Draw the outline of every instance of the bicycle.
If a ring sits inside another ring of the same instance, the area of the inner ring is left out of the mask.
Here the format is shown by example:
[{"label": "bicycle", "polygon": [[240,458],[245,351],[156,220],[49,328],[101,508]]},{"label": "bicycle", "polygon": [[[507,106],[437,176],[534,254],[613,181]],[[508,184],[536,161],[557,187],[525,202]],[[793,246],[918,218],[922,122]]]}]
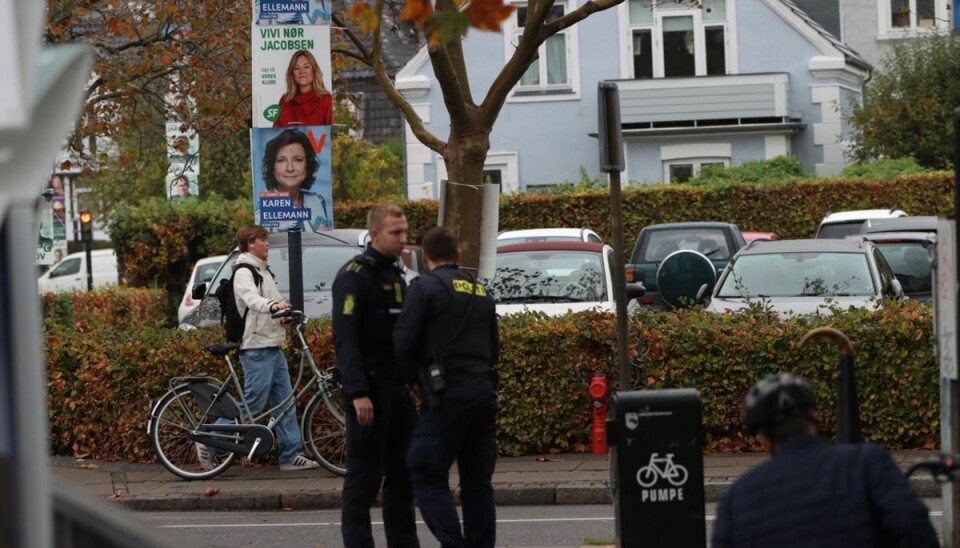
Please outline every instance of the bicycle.
[{"label": "bicycle", "polygon": [[[230,373],[224,381],[206,374],[173,377],[168,382],[170,390],[152,405],[147,431],[161,464],[172,473],[187,480],[211,479],[224,472],[239,454],[249,460],[267,455],[275,443],[274,429],[280,418],[293,409],[314,387],[317,391],[307,403],[300,423],[304,444],[314,459],[331,473],[341,476],[345,475],[345,417],[339,402],[340,385],[334,368],[319,370],[304,338],[305,317],[301,311],[284,310],[273,314],[275,318],[288,317],[292,319],[301,354],[298,374],[290,396],[254,417],[250,411],[239,378],[229,355],[240,348],[238,343],[209,344],[204,349],[226,361]],[[200,461],[197,443],[210,447],[207,467]],[[313,375],[301,389],[306,363]]]},{"label": "bicycle", "polygon": [[652,486],[657,482],[658,478],[667,480],[672,485],[678,487],[684,485],[688,478],[688,471],[684,466],[673,463],[674,453],[668,453],[663,457],[657,458],[658,453],[652,453],[648,464],[642,467],[638,470],[636,478],[639,485],[646,488]]}]

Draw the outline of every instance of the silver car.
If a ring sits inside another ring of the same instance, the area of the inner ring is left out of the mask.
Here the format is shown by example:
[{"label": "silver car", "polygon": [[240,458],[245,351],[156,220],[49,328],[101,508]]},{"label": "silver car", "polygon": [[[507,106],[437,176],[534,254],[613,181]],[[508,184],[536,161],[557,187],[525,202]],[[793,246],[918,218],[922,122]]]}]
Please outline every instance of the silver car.
[{"label": "silver car", "polygon": [[707,309],[716,312],[738,311],[755,304],[785,316],[815,313],[833,306],[841,308],[873,308],[886,299],[903,299],[903,291],[886,260],[878,248],[868,241],[824,239],[755,242],[742,249],[735,255],[715,286]]}]

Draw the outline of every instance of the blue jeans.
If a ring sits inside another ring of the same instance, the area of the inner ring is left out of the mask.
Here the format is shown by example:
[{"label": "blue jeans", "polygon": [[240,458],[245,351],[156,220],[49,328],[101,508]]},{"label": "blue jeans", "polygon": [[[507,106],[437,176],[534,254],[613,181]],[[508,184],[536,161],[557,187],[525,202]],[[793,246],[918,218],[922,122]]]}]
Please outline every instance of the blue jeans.
[{"label": "blue jeans", "polygon": [[[244,373],[244,395],[251,414],[255,415],[264,409],[268,400],[273,405],[277,405],[292,393],[292,388],[287,361],[281,349],[276,347],[244,350],[240,355],[240,360]],[[303,449],[303,444],[296,417],[296,409],[292,408],[280,421],[275,428],[280,452],[279,463],[284,464],[292,462]]]}]

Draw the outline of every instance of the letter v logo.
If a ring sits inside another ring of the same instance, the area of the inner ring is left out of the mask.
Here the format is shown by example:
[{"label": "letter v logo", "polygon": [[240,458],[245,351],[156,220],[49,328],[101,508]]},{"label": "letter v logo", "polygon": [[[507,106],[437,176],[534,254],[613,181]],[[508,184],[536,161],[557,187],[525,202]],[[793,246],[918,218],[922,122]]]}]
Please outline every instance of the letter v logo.
[{"label": "letter v logo", "polygon": [[308,131],[308,137],[311,143],[313,150],[315,154],[320,154],[322,151],[325,144],[327,138],[327,134],[325,133],[321,135],[319,142],[316,139],[312,130]]}]

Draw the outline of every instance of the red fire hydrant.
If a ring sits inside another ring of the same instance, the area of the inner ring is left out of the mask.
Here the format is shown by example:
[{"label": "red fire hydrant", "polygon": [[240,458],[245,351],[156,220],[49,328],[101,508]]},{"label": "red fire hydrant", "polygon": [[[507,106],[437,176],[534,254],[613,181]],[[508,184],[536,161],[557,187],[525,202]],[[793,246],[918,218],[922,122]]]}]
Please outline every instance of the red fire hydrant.
[{"label": "red fire hydrant", "polygon": [[606,376],[601,373],[595,373],[589,386],[588,390],[593,402],[593,423],[592,430],[593,454],[607,454],[609,450],[606,437],[606,422],[608,415],[608,406],[607,401],[609,394],[608,381]]}]

